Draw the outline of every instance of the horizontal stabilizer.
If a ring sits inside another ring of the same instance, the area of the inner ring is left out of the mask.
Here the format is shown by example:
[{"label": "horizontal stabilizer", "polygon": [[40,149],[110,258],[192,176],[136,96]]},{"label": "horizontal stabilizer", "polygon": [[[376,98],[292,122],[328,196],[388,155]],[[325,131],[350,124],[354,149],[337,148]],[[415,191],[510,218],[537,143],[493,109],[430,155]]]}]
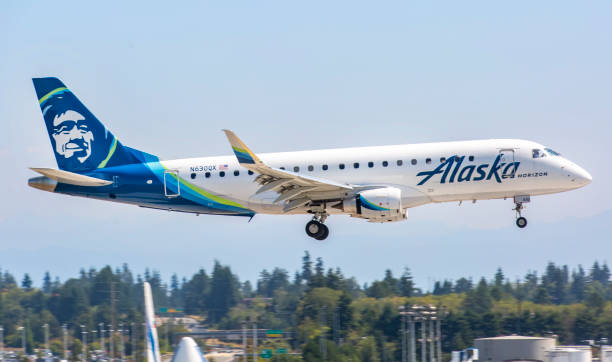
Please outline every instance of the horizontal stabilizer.
[{"label": "horizontal stabilizer", "polygon": [[61,183],[79,186],[88,186],[92,187],[99,186],[106,186],[112,184],[112,181],[109,181],[92,177],[70,172],[55,169],[45,168],[32,168],[30,169],[45,176],[60,183]]}]

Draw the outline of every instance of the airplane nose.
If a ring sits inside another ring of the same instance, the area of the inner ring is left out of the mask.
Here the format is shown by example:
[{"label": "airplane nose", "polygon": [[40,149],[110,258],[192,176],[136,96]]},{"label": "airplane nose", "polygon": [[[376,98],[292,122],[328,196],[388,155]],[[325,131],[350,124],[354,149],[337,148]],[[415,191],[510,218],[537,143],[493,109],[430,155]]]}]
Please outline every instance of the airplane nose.
[{"label": "airplane nose", "polygon": [[569,167],[567,167],[572,184],[573,183],[580,187],[588,185],[592,180],[592,176],[585,170],[579,166],[572,163]]}]

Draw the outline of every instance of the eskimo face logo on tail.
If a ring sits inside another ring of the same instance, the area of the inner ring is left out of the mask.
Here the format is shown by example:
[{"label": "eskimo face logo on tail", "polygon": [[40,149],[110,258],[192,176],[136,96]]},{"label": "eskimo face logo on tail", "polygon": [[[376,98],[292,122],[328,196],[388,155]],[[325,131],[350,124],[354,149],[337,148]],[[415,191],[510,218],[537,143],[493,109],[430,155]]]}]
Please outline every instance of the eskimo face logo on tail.
[{"label": "eskimo face logo on tail", "polygon": [[96,118],[69,90],[65,89],[64,91],[53,94],[41,102],[41,107],[58,164],[60,169],[72,171],[82,171],[96,169],[110,157],[115,139]]},{"label": "eskimo face logo on tail", "polygon": [[466,156],[454,156],[450,157],[433,170],[429,171],[424,171],[417,174],[417,178],[421,176],[424,178],[418,183],[419,186],[424,184],[436,175],[441,174],[440,184],[459,182],[478,181],[495,179],[496,182],[501,183],[503,179],[513,178],[518,170],[520,162],[511,162],[509,163],[501,162],[503,155],[499,154],[495,159],[492,165],[488,164],[472,165],[467,165],[461,168]]},{"label": "eskimo face logo on tail", "polygon": [[55,145],[55,152],[67,159],[74,157],[81,163],[85,162],[91,155],[91,147],[94,140],[94,136],[90,126],[84,116],[77,112],[72,110],[67,110],[66,112],[56,115],[53,120],[53,130],[52,135]]}]

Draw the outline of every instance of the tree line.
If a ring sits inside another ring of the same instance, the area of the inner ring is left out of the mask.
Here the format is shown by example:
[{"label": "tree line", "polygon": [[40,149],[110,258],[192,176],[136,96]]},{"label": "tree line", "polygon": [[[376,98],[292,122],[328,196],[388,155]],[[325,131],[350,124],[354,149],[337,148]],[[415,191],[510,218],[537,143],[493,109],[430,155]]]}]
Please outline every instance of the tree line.
[{"label": "tree line", "polygon": [[[102,323],[107,327],[114,319],[116,327],[120,322],[127,333],[140,337],[126,344],[126,354],[142,349],[143,296],[142,285],[145,280],[151,284],[156,307],[182,308],[185,314],[195,316],[206,328],[239,329],[245,320],[256,321],[261,328],[280,329],[293,332],[294,338],[286,347],[301,352],[305,360],[321,360],[324,352],[327,360],[397,360],[401,349],[399,305],[431,304],[448,311],[442,320],[443,349],[446,353],[472,345],[474,338],[506,334],[557,335],[561,343],[578,344],[585,340],[612,339],[612,286],[608,264],[596,262],[586,269],[581,266],[571,269],[565,265],[548,264],[541,275],[531,270],[521,279],[509,280],[500,268],[490,277],[475,281],[470,278],[436,281],[432,291],[422,290],[415,285],[409,268],[397,276],[387,269],[379,279],[361,286],[354,277],[346,277],[339,268],[325,267],[322,257],[314,259],[306,251],[299,266],[292,274],[281,268],[263,269],[254,286],[249,280],[243,281],[228,266],[216,261],[209,273],[202,267],[189,278],[172,275],[168,284],[162,279],[159,271],[146,269],[143,274],[134,275],[128,266],[82,269],[77,277],[62,281],[48,272],[43,276],[41,288],[34,288],[31,276],[26,273],[19,281],[8,271],[0,271],[0,325],[4,327],[5,346],[21,347],[21,333],[25,332],[28,349],[40,348],[44,342],[43,323],[48,325],[53,350],[61,351],[62,326],[66,325],[72,337],[71,348],[77,353],[80,349],[81,326],[93,332]],[[162,350],[171,350],[171,336],[162,341]],[[169,333],[184,331],[184,327],[172,325]]]}]

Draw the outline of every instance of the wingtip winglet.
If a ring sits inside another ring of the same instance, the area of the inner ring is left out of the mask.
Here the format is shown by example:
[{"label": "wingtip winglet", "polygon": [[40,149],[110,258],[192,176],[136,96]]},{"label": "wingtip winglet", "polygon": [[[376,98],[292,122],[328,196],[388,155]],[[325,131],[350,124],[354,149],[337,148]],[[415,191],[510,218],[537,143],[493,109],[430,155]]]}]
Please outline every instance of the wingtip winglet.
[{"label": "wingtip winglet", "polygon": [[239,164],[256,164],[261,162],[257,157],[238,137],[235,133],[227,129],[223,129],[223,131],[226,135],[238,160]]}]

